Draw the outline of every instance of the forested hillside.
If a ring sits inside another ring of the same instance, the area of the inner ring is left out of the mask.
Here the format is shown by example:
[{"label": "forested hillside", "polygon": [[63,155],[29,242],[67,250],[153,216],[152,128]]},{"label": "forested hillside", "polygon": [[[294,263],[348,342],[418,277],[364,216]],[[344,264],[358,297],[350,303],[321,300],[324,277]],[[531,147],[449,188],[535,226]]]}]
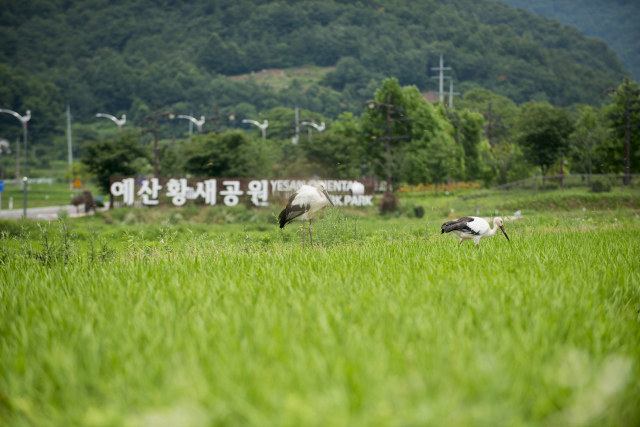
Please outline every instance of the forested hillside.
[{"label": "forested hillside", "polygon": [[547,99],[556,104],[567,105],[576,102],[594,102],[601,88],[619,80],[624,73],[620,63],[604,43],[584,38],[579,32],[499,3],[451,0],[414,2],[392,1],[387,2],[367,1],[356,4],[314,0],[301,2],[231,1],[112,1],[89,0],[73,2],[51,0],[35,2],[7,0],[0,13],[1,61],[59,85],[65,99],[87,111],[99,107],[118,110],[130,108],[137,96],[147,102],[171,103],[186,100],[198,103],[211,94],[206,85],[215,74],[237,74],[265,68],[282,68],[312,64],[321,66],[334,65],[342,59],[348,63],[329,81],[335,89],[342,90],[349,85],[365,86],[372,77],[395,76],[404,84],[416,84],[420,89],[434,88],[428,68],[435,65],[438,53],[444,53],[462,87],[482,86],[521,102],[534,98]]},{"label": "forested hillside", "polygon": [[589,37],[596,37],[605,41],[609,47],[615,50],[624,65],[631,73],[635,80],[640,80],[640,2],[636,0],[613,0],[609,1],[595,0],[538,0],[534,1],[520,0],[500,0],[515,7],[529,10],[536,14],[559,20],[562,24],[571,25],[583,32]]}]

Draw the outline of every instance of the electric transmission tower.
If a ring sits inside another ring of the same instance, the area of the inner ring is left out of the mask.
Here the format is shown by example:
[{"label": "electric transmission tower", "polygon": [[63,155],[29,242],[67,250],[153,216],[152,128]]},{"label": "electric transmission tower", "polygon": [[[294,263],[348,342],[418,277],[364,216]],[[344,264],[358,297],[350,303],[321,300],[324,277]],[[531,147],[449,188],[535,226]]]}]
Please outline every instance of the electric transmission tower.
[{"label": "electric transmission tower", "polygon": [[[444,95],[449,95],[449,105],[452,106],[453,100],[453,95],[459,95],[459,93],[453,93],[453,84],[451,76],[444,76],[444,71],[450,71],[453,69],[450,67],[444,67],[443,56],[444,55],[440,55],[440,63],[439,67],[432,67],[431,69],[435,71],[439,71],[439,75],[430,77],[433,79],[439,79],[439,91],[438,93],[440,102],[443,103],[444,101]],[[450,89],[448,93],[444,91],[444,82],[445,78],[450,80]]]}]

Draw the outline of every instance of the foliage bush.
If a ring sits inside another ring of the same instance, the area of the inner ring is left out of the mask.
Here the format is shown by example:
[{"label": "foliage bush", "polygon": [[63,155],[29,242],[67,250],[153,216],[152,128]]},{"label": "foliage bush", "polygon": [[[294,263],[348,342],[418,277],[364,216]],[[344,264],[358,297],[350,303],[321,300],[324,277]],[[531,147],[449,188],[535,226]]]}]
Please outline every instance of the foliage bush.
[{"label": "foliage bush", "polygon": [[592,185],[592,191],[595,193],[599,193],[610,192],[611,190],[611,185],[608,183],[604,182],[600,180],[595,180]]},{"label": "foliage bush", "polygon": [[399,204],[399,200],[397,196],[390,192],[386,192],[383,196],[379,205],[379,210],[381,214],[386,214],[396,212],[398,209]]}]

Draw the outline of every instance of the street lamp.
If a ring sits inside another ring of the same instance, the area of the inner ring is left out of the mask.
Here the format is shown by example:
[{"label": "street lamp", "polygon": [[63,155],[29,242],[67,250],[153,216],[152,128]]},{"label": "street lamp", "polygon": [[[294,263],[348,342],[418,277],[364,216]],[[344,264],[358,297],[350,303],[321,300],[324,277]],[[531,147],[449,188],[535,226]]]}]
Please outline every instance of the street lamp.
[{"label": "street lamp", "polygon": [[27,183],[28,179],[26,175],[23,178],[23,184],[24,182],[23,189],[23,218],[26,219],[27,217]]},{"label": "street lamp", "polygon": [[0,113],[6,113],[10,114],[14,116],[20,120],[23,126],[23,134],[24,134],[23,138],[24,142],[24,166],[23,168],[25,176],[27,173],[27,135],[28,123],[31,117],[30,109],[29,111],[28,109],[25,115],[26,116],[22,116],[16,112],[11,110],[4,109],[0,109]]},{"label": "street lamp", "polygon": [[[322,134],[325,128],[325,124],[323,121],[319,126],[312,122],[311,122],[304,121],[300,124],[303,125],[311,126],[317,129],[321,135]],[[309,138],[311,138],[311,132],[309,132]]]},{"label": "street lamp", "polygon": [[268,120],[264,120],[264,123],[262,124],[256,121],[252,120],[245,119],[241,121],[243,122],[241,123],[250,123],[260,128],[262,132],[263,140],[267,139],[266,138],[266,130],[268,127]]},{"label": "street lamp", "polygon": [[143,121],[153,120],[153,124],[154,126],[153,130],[154,134],[154,174],[155,178],[158,178],[158,168],[159,164],[158,153],[158,117],[167,116],[171,119],[175,119],[175,112],[170,110],[161,113],[157,113],[157,104],[154,104],[154,113],[143,118]]},{"label": "street lamp", "polygon": [[0,174],[0,180],[4,180],[5,178],[5,162],[6,154],[10,154],[12,152],[9,148],[9,142],[5,139],[0,139],[0,156],[2,156],[2,168]]},{"label": "street lamp", "polygon": [[[0,139],[0,154],[2,157],[2,169],[0,175],[0,181],[3,181],[5,178],[5,162],[6,154],[8,154],[11,152],[9,148],[9,144],[7,140],[5,139]],[[3,192],[0,188],[0,211],[2,208],[2,192]]]},{"label": "street lamp", "polygon": [[[0,113],[7,113],[12,115],[19,119],[23,126],[24,152],[24,166],[23,168],[25,176],[27,173],[27,143],[28,123],[31,118],[30,110],[27,110],[25,116],[22,116],[16,112],[11,110],[4,109],[0,109]],[[26,186],[26,176],[25,180],[23,192],[23,202],[24,218],[26,218],[27,203]]]},{"label": "street lamp", "polygon": [[126,115],[124,114],[122,115],[122,119],[120,119],[120,120],[115,117],[111,115],[107,114],[98,113],[97,115],[96,113],[96,117],[100,117],[107,118],[113,121],[118,125],[121,132],[123,131],[123,127],[126,122]]},{"label": "street lamp", "polygon": [[[185,119],[189,120],[197,126],[200,133],[202,133],[203,129],[202,129],[204,124],[206,120],[205,116],[201,116],[201,117],[200,121],[191,116],[185,115],[178,115],[177,118],[180,119]],[[190,129],[190,134],[192,134],[192,129]]]}]

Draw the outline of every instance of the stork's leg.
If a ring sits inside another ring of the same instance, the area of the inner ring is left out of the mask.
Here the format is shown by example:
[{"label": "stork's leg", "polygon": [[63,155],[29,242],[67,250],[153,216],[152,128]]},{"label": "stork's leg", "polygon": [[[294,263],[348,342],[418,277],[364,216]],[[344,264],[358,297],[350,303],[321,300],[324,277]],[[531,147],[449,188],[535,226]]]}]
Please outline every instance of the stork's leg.
[{"label": "stork's leg", "polygon": [[311,226],[312,221],[310,218],[309,223],[309,230],[308,228],[309,232],[311,245],[313,247],[312,231]]},{"label": "stork's leg", "polygon": [[302,228],[303,244],[303,249],[305,246],[305,222],[306,221],[302,220],[303,227]]},{"label": "stork's leg", "polygon": [[461,244],[461,242],[462,244],[464,240],[461,238],[459,243],[459,247]]}]

